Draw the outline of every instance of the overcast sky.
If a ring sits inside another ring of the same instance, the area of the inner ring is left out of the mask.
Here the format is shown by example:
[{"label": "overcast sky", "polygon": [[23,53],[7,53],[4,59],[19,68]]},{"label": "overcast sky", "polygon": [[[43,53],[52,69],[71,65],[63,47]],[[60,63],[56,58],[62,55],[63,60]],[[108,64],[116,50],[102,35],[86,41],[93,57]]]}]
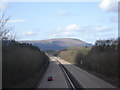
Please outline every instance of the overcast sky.
[{"label": "overcast sky", "polygon": [[7,14],[7,16],[11,16],[10,20],[8,22],[8,26],[10,27],[14,26],[14,30],[10,33],[16,35],[18,41],[19,40],[39,40],[55,38],[73,38],[80,39],[87,42],[95,44],[94,43],[95,41],[99,39],[106,39],[117,38],[118,36],[118,9],[118,5],[117,0],[99,0],[99,2],[10,2],[4,3],[2,2],[0,6],[0,11],[4,12],[5,10]]}]

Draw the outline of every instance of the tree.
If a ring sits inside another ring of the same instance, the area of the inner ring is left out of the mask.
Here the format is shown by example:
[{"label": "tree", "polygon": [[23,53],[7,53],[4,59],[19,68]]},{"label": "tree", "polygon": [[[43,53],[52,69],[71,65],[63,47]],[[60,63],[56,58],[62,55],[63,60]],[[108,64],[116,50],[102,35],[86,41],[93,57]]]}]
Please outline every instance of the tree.
[{"label": "tree", "polygon": [[6,24],[9,19],[10,18],[5,18],[5,14],[2,14],[1,18],[0,19],[0,37],[4,37],[9,31],[6,27]]},{"label": "tree", "polygon": [[0,18],[0,39],[5,40],[14,40],[15,37],[11,35],[7,35],[13,28],[14,27],[10,27],[10,28],[6,26],[8,21],[10,18],[11,17],[5,17],[5,13],[3,13]]}]

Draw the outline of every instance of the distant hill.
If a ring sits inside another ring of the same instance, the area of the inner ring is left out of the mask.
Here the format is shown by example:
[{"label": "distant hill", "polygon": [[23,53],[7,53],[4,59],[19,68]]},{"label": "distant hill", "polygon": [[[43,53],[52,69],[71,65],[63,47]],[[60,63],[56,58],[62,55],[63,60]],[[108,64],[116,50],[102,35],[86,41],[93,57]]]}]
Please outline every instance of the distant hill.
[{"label": "distant hill", "polygon": [[38,47],[43,50],[61,50],[66,49],[73,46],[92,46],[92,44],[84,42],[84,41],[78,39],[68,38],[62,38],[60,39],[56,39],[42,40],[26,41],[22,41],[20,42],[31,43],[33,45]]}]

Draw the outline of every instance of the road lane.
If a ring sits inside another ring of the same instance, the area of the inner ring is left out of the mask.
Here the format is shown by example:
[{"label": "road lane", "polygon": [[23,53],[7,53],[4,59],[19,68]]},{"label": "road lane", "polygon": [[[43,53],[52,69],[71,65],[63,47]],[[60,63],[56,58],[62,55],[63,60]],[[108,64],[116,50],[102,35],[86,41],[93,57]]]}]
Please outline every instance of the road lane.
[{"label": "road lane", "polygon": [[80,68],[73,65],[68,62],[67,62],[64,60],[57,58],[56,58],[63,66],[64,64],[65,69],[66,67],[68,71],[69,69],[69,71],[84,88],[117,88],[115,87],[114,86],[110,84],[95,76],[91,74]]},{"label": "road lane", "polygon": [[[66,80],[66,78],[63,72],[62,71],[62,70],[59,65],[59,62],[54,59],[55,58],[51,58],[51,61],[45,74],[43,77],[43,79],[42,79],[40,84],[39,87],[40,88],[69,88],[69,86]],[[49,76],[52,76],[53,77],[53,81],[47,81],[47,77]]]}]

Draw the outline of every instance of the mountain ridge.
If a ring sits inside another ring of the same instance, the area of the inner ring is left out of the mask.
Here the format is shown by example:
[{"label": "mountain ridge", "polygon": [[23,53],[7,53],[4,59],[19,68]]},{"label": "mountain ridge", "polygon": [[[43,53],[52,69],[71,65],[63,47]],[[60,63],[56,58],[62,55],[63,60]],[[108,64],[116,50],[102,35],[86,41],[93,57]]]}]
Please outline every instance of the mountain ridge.
[{"label": "mountain ridge", "polygon": [[92,44],[86,42],[79,39],[71,38],[54,38],[54,39],[40,40],[31,40],[21,41],[19,42],[25,43],[29,43],[33,45],[38,47],[43,50],[61,50],[66,49],[72,46],[92,46]]}]

